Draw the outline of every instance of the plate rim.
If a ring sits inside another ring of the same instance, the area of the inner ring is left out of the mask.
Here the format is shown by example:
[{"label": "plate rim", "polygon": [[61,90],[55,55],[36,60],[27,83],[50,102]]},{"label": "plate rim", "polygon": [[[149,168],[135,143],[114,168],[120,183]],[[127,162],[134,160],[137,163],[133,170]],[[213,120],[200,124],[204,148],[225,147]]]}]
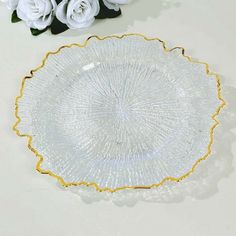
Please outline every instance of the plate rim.
[{"label": "plate rim", "polygon": [[[130,34],[117,35],[113,35],[102,37],[95,35],[90,36],[85,40],[83,44],[75,43],[70,44],[61,46],[55,51],[49,51],[45,56],[39,66],[31,70],[29,75],[27,75],[23,78],[21,82],[19,95],[15,99],[15,113],[14,113],[16,120],[12,128],[15,133],[20,137],[27,137],[27,146],[35,155],[38,159],[35,169],[42,174],[46,174],[56,179],[63,187],[78,186],[84,185],[89,187],[90,186],[94,187],[97,191],[102,192],[111,192],[111,193],[127,189],[150,189],[156,187],[162,186],[166,181],[175,182],[179,182],[184,179],[190,176],[196,169],[201,162],[209,157],[212,152],[212,147],[214,140],[214,130],[220,123],[216,118],[220,112],[226,104],[226,102],[223,98],[221,94],[221,82],[220,75],[211,71],[210,71],[208,63],[202,61],[196,60],[185,54],[185,48],[177,46],[178,47],[169,48],[166,46],[166,42],[156,37],[152,38],[146,37],[145,35],[138,33],[128,33]],[[170,52],[178,49],[181,51],[181,55],[189,61],[189,62],[197,64],[201,64],[205,66],[206,75],[214,76],[216,81],[217,93],[218,100],[221,102],[214,113],[210,116],[214,122],[209,131],[209,140],[207,149],[206,153],[197,160],[189,171],[179,177],[167,176],[157,183],[145,186],[128,186],[128,185],[115,188],[101,187],[97,183],[93,182],[79,181],[81,182],[67,182],[60,176],[56,174],[49,170],[43,170],[41,166],[45,158],[32,146],[33,138],[31,135],[22,133],[20,131],[17,127],[21,121],[19,114],[19,106],[18,102],[22,97],[24,93],[24,86],[26,81],[33,78],[35,72],[43,68],[49,56],[54,55],[60,53],[62,49],[66,48],[77,47],[83,48],[87,46],[89,41],[94,38],[99,41],[102,41],[108,39],[122,39],[126,37],[134,37],[132,36],[141,37],[146,41],[159,41],[161,44],[165,52]]]}]

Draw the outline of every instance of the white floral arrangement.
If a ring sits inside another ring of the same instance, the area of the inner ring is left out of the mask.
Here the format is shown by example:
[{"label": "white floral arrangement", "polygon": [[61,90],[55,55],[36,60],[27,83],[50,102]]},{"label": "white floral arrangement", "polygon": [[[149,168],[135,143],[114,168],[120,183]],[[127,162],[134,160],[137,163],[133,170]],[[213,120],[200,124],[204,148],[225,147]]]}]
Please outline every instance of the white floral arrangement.
[{"label": "white floral arrangement", "polygon": [[91,26],[93,22],[97,19],[114,18],[121,15],[120,4],[126,4],[129,0],[2,0],[12,12],[11,22],[15,23],[21,21],[21,20],[25,22],[27,26],[31,29],[31,33],[36,36],[44,32],[49,29],[51,30],[52,34],[58,34],[63,32],[68,29],[76,29],[85,28]]}]

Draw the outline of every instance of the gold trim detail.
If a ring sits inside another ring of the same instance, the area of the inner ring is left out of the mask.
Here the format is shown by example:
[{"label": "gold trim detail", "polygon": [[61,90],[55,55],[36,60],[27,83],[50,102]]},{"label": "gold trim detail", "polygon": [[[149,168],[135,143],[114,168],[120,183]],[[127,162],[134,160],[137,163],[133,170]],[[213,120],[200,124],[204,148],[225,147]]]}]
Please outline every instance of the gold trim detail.
[{"label": "gold trim detail", "polygon": [[[193,173],[201,161],[206,160],[212,152],[212,146],[214,139],[214,129],[219,125],[219,121],[216,118],[219,114],[221,110],[226,104],[225,100],[221,97],[221,83],[219,74],[211,72],[207,63],[193,60],[190,56],[185,55],[185,49],[182,47],[175,47],[171,49],[167,49],[166,43],[158,38],[148,38],[141,34],[131,33],[133,34],[125,34],[121,36],[115,35],[103,37],[96,36],[92,36],[87,39],[84,44],[73,44],[61,46],[57,51],[47,53],[40,66],[30,71],[30,75],[24,77],[21,83],[20,92],[19,96],[16,97],[15,102],[15,116],[17,120],[13,127],[13,129],[19,137],[26,137],[28,142],[28,148],[35,154],[38,159],[36,166],[36,170],[42,174],[47,174],[57,179],[60,184],[65,187],[74,186],[78,186],[82,185],[87,186],[93,186],[96,190],[101,192],[105,191],[113,193],[120,190],[129,189],[149,189],[154,187],[158,187],[162,185],[167,181],[178,182],[186,178]],[[40,167],[44,159],[44,158],[32,145],[33,139],[31,135],[19,133],[21,132],[16,128],[21,121],[18,113],[19,107],[18,103],[19,99],[23,96],[24,87],[26,80],[32,79],[35,72],[42,68],[45,64],[49,56],[57,54],[64,48],[70,48],[74,46],[84,48],[82,47],[86,47],[90,39],[95,38],[98,40],[103,40],[115,38],[117,39],[121,39],[125,37],[129,37],[132,36],[138,36],[142,37],[145,41],[152,41],[157,40],[162,44],[164,51],[169,52],[177,49],[181,50],[183,56],[189,61],[193,63],[201,64],[205,65],[206,74],[215,77],[217,85],[217,94],[218,98],[221,102],[220,106],[219,106],[215,112],[211,117],[215,124],[210,128],[209,135],[209,140],[208,147],[207,151],[205,155],[198,159],[189,171],[183,175],[179,177],[173,177],[169,176],[165,178],[158,183],[147,186],[124,186],[113,189],[111,188],[101,188],[97,183],[81,181],[82,182],[65,182],[63,178],[57,175],[49,170],[44,170]]]}]

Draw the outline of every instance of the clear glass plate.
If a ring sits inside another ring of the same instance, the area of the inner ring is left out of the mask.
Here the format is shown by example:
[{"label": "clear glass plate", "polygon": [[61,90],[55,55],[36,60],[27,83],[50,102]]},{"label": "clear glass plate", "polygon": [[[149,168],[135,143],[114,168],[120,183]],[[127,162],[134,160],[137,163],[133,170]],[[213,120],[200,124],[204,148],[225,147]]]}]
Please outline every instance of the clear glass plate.
[{"label": "clear glass plate", "polygon": [[218,124],[216,117],[225,103],[220,94],[220,83],[219,76],[210,72],[206,63],[196,62],[184,54],[183,48],[168,49],[160,39],[149,39],[140,35],[123,35],[122,37],[110,36],[102,39],[96,36],[88,39],[84,45],[75,44],[61,47],[57,52],[49,53],[38,68],[32,71],[30,76],[24,78],[21,89],[21,93],[16,100],[16,112],[17,122],[14,127],[18,135],[28,137],[29,148],[40,158],[36,169],[57,178],[63,186],[76,186],[81,185],[92,186],[101,191],[114,191],[130,188],[148,188],[161,185],[168,180],[178,182],[192,173],[200,161],[205,159],[210,155],[214,129]]}]

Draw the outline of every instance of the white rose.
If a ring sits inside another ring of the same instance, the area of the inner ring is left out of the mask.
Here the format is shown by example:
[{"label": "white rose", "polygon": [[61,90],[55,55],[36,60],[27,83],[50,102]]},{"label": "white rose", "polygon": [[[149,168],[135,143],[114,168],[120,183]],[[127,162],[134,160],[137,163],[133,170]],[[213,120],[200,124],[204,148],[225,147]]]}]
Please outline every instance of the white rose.
[{"label": "white rose", "polygon": [[127,4],[129,0],[105,0],[108,2],[115,4]]},{"label": "white rose", "polygon": [[12,10],[12,11],[16,10],[19,0],[0,0],[5,3],[6,3],[8,9]]},{"label": "white rose", "polygon": [[114,9],[112,10],[118,11],[120,9],[119,4],[125,4],[129,1],[127,0],[103,0],[104,5],[109,9]]},{"label": "white rose", "polygon": [[54,16],[54,12],[56,8],[57,4],[56,4],[55,0],[19,0],[19,1],[16,11],[17,9],[17,16],[24,21],[25,21],[28,26],[35,29],[42,30],[44,29],[51,24]]},{"label": "white rose", "polygon": [[56,15],[58,19],[59,20],[70,28],[73,29],[83,28],[87,27],[91,25],[95,19],[95,17],[99,12],[100,8],[98,0],[63,0],[58,6],[56,11]]}]

